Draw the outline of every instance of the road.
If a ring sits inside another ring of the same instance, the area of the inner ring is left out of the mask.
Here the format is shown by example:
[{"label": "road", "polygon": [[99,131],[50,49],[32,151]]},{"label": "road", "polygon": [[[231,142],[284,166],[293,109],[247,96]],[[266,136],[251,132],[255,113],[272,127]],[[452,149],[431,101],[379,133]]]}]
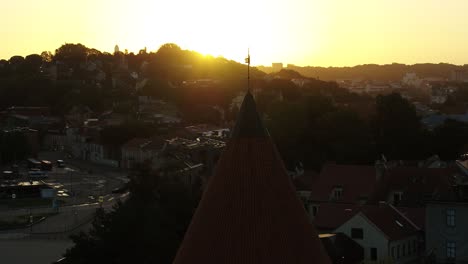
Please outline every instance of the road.
[{"label": "road", "polygon": [[[65,159],[68,170],[55,168],[46,182],[60,193],[65,195],[56,198],[65,201],[65,205],[58,208],[58,214],[48,217],[44,220],[27,228],[0,232],[0,255],[2,264],[18,264],[27,263],[48,264],[59,259],[72,244],[68,237],[70,233],[89,229],[95,210],[101,206],[107,210],[112,208],[119,199],[123,200],[127,198],[128,194],[111,194],[112,190],[121,186],[128,181],[126,172],[117,168],[111,168],[77,160]],[[51,206],[30,208],[0,210],[0,219],[6,219],[10,217],[22,216],[30,214],[39,215],[50,213],[54,211]],[[52,152],[40,153],[39,158],[53,161],[65,157],[62,153]],[[104,200],[102,204],[97,201],[100,195]]]},{"label": "road", "polygon": [[56,240],[34,239],[20,239],[16,240],[0,240],[0,248],[1,264],[28,264],[32,263],[37,264],[49,264],[61,258],[66,249],[72,246],[74,244],[68,239]]},{"label": "road", "polygon": [[108,196],[102,205],[97,203],[68,206],[61,208],[59,214],[49,217],[45,220],[28,228],[0,232],[0,253],[2,264],[26,264],[30,263],[41,264],[48,264],[61,258],[67,249],[74,245],[69,238],[69,234],[81,231],[85,231],[89,229],[96,209],[102,206],[105,210],[110,210],[118,199],[127,199],[126,198],[128,194],[119,195],[117,200],[114,196]]}]

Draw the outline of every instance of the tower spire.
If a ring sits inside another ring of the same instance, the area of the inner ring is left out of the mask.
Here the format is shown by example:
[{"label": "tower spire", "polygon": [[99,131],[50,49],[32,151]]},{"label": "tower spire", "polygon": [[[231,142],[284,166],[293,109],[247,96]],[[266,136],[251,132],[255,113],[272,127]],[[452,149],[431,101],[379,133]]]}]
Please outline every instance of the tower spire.
[{"label": "tower spire", "polygon": [[247,92],[250,93],[250,50],[248,47],[248,55],[246,59],[245,60],[245,61],[248,65],[247,72],[248,76],[247,74]]}]

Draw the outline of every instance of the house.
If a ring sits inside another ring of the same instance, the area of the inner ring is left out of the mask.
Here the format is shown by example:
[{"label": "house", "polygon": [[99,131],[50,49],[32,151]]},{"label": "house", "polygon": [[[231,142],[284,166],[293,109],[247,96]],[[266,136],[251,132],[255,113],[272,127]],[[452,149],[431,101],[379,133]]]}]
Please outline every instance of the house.
[{"label": "house", "polygon": [[334,231],[334,233],[343,233],[352,239],[364,248],[364,263],[411,263],[417,261],[421,255],[423,245],[419,244],[422,240],[421,228],[393,206],[384,203],[377,205],[370,205],[362,206],[358,212]]},{"label": "house", "polygon": [[152,162],[155,157],[165,148],[166,142],[163,138],[154,137],[152,138],[134,138],[126,143],[121,147],[122,153],[121,166],[124,168],[131,168],[135,165],[141,163],[148,162]]},{"label": "house", "polygon": [[352,204],[358,204],[377,203],[382,200],[395,205],[418,206],[423,205],[425,200],[432,198],[440,193],[444,192],[450,188],[453,175],[457,173],[457,168],[424,168],[408,166],[401,166],[387,162],[376,161],[375,166],[348,165],[326,164],[323,168],[311,191],[310,200],[311,204],[319,204],[325,202],[332,202]]},{"label": "house", "polygon": [[230,133],[230,129],[229,128],[225,128],[217,127],[212,125],[204,124],[197,124],[199,125],[194,125],[186,127],[185,128],[185,129],[199,137],[208,137],[222,139],[228,138],[228,137]]},{"label": "house", "polygon": [[382,177],[381,173],[373,166],[349,165],[325,164],[321,171],[319,176],[312,187],[310,199],[312,204],[319,204],[325,202],[335,202],[351,204],[366,203],[374,193],[377,188],[377,183],[380,177]]},{"label": "house", "polygon": [[49,129],[45,135],[43,141],[42,148],[48,150],[64,150],[66,145],[67,145],[67,139],[66,134],[64,130],[56,129]]},{"label": "house", "polygon": [[[318,206],[314,212],[313,223],[314,225],[320,233],[329,233],[335,230],[358,213],[359,213],[362,208],[365,208],[370,205],[355,205],[351,204],[331,203],[324,203]],[[425,226],[425,212],[424,208],[395,207],[400,212],[407,217],[414,223],[423,230]]]},{"label": "house", "polygon": [[[213,174],[216,164],[222,152],[226,145],[226,143],[219,140],[202,137],[194,139],[190,139],[178,137],[171,139],[167,141],[167,146],[165,150],[166,154],[169,153],[174,156],[183,157],[191,163],[198,164],[198,163],[203,164],[202,171],[202,185],[204,186],[209,177]],[[161,167],[163,165],[157,165],[157,167]]]},{"label": "house", "polygon": [[441,199],[429,202],[426,207],[426,253],[435,263],[468,263],[468,185],[464,184],[455,187],[452,194]]},{"label": "house", "polygon": [[335,231],[339,227],[359,212],[360,206],[354,204],[332,203],[322,203],[311,210],[312,222],[320,234],[321,233],[330,233]]},{"label": "house", "polygon": [[381,188],[379,186],[378,194],[374,197],[379,201],[385,201],[396,206],[423,207],[427,201],[435,198],[451,189],[453,183],[454,175],[457,174],[457,168],[424,168],[404,166],[399,166],[386,170],[383,179],[380,184]]}]

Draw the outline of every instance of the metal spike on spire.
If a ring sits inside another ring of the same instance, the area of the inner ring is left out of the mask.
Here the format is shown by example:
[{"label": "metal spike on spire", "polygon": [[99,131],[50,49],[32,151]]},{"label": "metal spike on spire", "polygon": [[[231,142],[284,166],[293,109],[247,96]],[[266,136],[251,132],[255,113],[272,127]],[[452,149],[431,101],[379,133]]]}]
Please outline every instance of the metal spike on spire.
[{"label": "metal spike on spire", "polygon": [[248,47],[248,55],[246,59],[245,57],[245,63],[249,64],[248,65],[248,69],[246,70],[248,70],[247,74],[248,72],[247,80],[248,78],[247,92],[250,92],[250,50]]}]

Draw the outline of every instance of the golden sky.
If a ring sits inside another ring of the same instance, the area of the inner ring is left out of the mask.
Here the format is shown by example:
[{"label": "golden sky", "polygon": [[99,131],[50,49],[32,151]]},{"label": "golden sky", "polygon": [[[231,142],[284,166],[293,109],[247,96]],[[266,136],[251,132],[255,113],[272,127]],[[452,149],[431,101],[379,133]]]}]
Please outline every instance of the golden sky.
[{"label": "golden sky", "polygon": [[435,63],[444,62],[459,64],[468,63],[468,21],[466,17],[468,10],[468,0],[229,0],[26,0],[0,0],[0,58],[7,59],[14,55],[26,55],[47,50],[53,51],[64,43],[80,43],[99,50],[112,52],[117,43],[121,50],[137,51],[144,47],[154,51],[164,43],[173,42],[185,49],[195,50],[206,54],[219,55],[242,62],[249,46],[253,65],[269,65],[273,62],[290,63],[303,66],[349,66],[368,63],[382,64],[396,62],[409,64],[427,62]]}]

